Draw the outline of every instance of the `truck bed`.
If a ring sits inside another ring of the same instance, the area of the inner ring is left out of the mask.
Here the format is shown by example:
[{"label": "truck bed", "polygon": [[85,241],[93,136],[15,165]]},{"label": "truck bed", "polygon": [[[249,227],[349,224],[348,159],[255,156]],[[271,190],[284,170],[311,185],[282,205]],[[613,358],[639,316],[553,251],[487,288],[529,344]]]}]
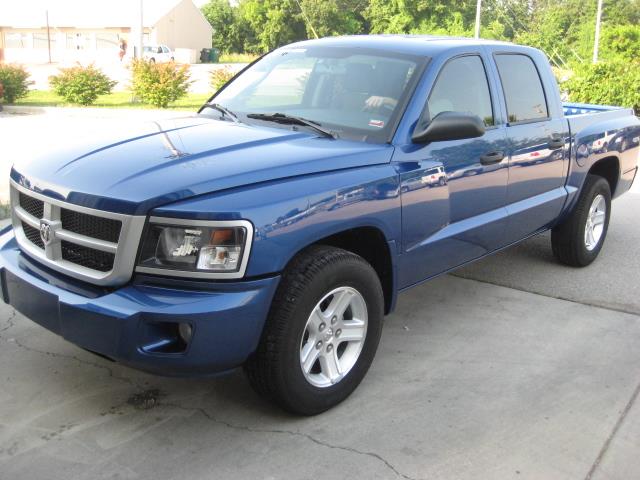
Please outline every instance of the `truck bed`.
[{"label": "truck bed", "polygon": [[587,104],[581,103],[563,102],[562,104],[565,117],[566,116],[572,116],[586,114],[597,113],[601,113],[606,111],[625,110],[624,107],[605,105]]},{"label": "truck bed", "polygon": [[600,105],[562,102],[564,114],[568,121],[572,137],[596,123],[602,123],[601,133],[605,135],[607,130],[616,130],[619,126],[616,120],[635,115],[633,108],[628,108],[616,106]]}]

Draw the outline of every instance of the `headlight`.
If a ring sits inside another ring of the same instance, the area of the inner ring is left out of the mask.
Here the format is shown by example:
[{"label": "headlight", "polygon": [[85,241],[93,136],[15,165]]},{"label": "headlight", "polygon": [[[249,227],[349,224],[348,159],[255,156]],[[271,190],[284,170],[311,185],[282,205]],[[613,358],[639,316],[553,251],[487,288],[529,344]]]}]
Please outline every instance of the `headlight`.
[{"label": "headlight", "polygon": [[241,278],[245,272],[253,236],[253,228],[251,223],[243,220],[235,221],[193,221],[178,219],[151,217],[143,241],[139,260],[136,272],[198,278]]}]

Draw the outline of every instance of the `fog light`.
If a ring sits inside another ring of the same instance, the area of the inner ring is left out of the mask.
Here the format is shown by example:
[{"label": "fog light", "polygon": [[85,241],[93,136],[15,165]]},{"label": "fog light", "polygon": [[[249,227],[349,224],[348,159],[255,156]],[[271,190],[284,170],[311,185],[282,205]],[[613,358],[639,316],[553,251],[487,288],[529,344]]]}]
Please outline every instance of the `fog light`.
[{"label": "fog light", "polygon": [[192,326],[188,323],[180,323],[178,329],[178,330],[180,337],[185,344],[189,344],[190,341],[192,337]]}]

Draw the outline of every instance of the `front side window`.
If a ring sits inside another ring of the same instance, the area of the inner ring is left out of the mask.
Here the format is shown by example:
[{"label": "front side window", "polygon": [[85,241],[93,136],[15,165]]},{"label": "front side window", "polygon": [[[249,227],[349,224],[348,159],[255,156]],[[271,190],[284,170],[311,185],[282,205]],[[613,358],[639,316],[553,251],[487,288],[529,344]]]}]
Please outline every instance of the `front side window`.
[{"label": "front side window", "polygon": [[522,54],[497,54],[495,58],[504,92],[509,122],[514,123],[544,119],[548,117],[547,105],[543,88],[537,68],[530,57]]},{"label": "front side window", "polygon": [[483,120],[486,126],[494,126],[494,119],[490,93],[486,74],[483,63],[480,57],[476,55],[470,55],[452,59],[444,66],[438,76],[428,100],[429,115],[432,119],[438,114],[445,111],[468,113],[476,115]]},{"label": "front side window", "polygon": [[[271,53],[241,74],[211,101],[232,111],[244,121],[253,123],[257,114],[267,114],[280,113],[304,118],[322,126],[340,137],[364,141],[383,142],[387,140],[395,127],[406,99],[411,93],[420,72],[426,62],[426,58],[369,49],[338,47],[317,47],[301,48],[289,47]],[[201,113],[216,115],[213,110],[205,108]]]}]

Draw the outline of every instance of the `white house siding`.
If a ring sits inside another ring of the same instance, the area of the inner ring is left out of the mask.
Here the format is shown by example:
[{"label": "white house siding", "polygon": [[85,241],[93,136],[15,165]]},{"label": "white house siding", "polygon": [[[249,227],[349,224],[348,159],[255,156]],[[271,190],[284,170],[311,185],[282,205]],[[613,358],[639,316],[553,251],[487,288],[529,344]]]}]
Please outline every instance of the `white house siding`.
[{"label": "white house siding", "polygon": [[166,45],[173,50],[180,48],[199,50],[212,47],[212,28],[199,9],[195,6],[191,0],[184,0],[179,3],[166,15],[161,18],[155,25],[151,34],[151,42],[153,43]]},{"label": "white house siding", "polygon": [[[90,62],[100,63],[118,60],[119,42],[121,38],[128,39],[129,35],[127,28],[97,29],[50,28],[51,48],[51,61],[59,63]],[[49,59],[46,28],[40,29],[5,29],[0,29],[0,34],[3,38],[3,60],[8,63],[46,63]]]},{"label": "white house siding", "polygon": [[[76,62],[101,64],[119,61],[119,43],[122,38],[128,43],[128,56],[133,55],[133,47],[136,42],[131,33],[131,29],[135,12],[131,8],[109,9],[110,18],[104,20],[99,12],[92,16],[90,9],[83,9],[81,20],[70,18],[61,14],[53,16],[50,30],[51,46],[51,61],[56,63],[71,64]],[[212,27],[191,0],[164,0],[156,4],[154,0],[146,0],[145,4],[148,14],[145,20],[145,44],[164,44],[173,49],[190,49],[198,51],[212,46]],[[30,27],[25,19],[18,23],[19,28],[5,26],[0,23],[0,61],[8,63],[46,63],[50,60],[47,45],[47,29],[42,27],[43,22],[33,20],[34,26]],[[60,27],[68,22],[77,25],[80,20],[85,23],[86,27]],[[122,13],[122,21],[117,23],[118,11]],[[133,6],[133,2],[125,5]]]}]

